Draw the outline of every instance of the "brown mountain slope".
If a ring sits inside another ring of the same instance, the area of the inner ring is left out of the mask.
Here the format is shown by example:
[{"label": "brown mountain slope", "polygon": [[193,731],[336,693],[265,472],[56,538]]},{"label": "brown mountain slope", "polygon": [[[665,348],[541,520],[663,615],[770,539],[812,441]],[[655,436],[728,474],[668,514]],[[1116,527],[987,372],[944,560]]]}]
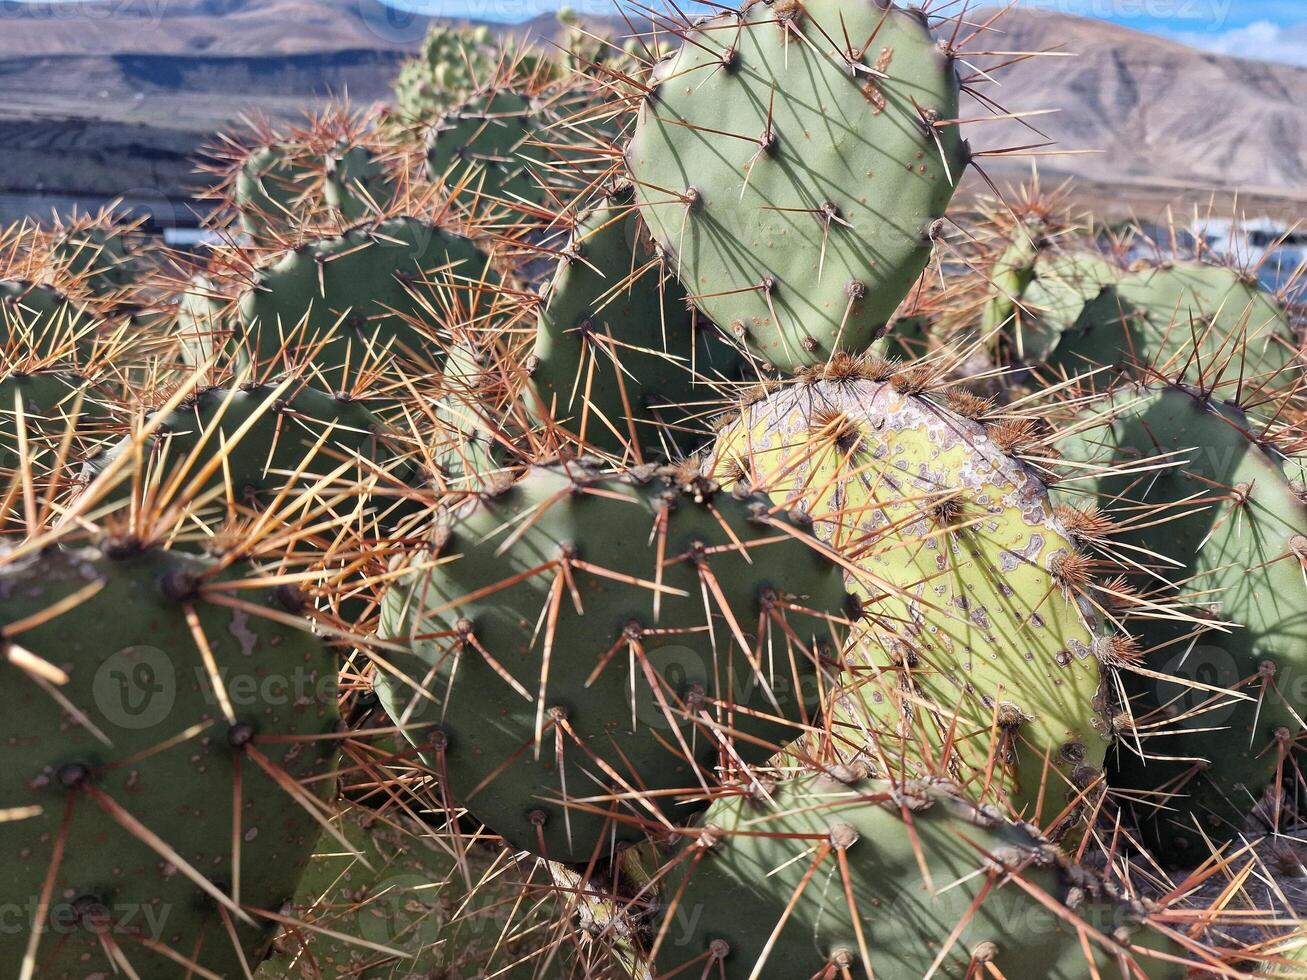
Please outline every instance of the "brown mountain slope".
[{"label": "brown mountain slope", "polygon": [[431,19],[398,13],[377,0],[105,0],[93,2],[0,3],[0,56],[159,54],[268,55],[366,48],[411,48],[423,34]]},{"label": "brown mountain slope", "polygon": [[[378,0],[118,0],[30,4],[5,1],[0,9],[0,197],[36,190],[101,198],[141,187],[174,200],[193,179],[189,159],[207,135],[250,108],[282,116],[343,91],[363,102],[386,98],[400,60],[420,43],[430,20],[393,11]],[[1009,68],[985,91],[1013,111],[1060,107],[1060,114],[1030,120],[1065,149],[1099,149],[1103,154],[1041,157],[1042,169],[1157,195],[1240,187],[1282,197],[1307,197],[1307,70],[1208,54],[1104,22],[1037,11],[1016,10],[979,47],[1009,51],[1059,48],[1076,56],[1037,58]],[[971,127],[970,138],[979,149],[1024,144],[1039,139],[1014,122]],[[1027,162],[993,157],[983,165],[1000,177],[1020,173]],[[554,35],[556,22],[546,15],[513,32]],[[625,34],[623,22],[614,19],[612,30]]]},{"label": "brown mountain slope", "polygon": [[[1074,56],[1034,58],[1001,73],[1001,87],[987,86],[984,91],[1014,112],[1057,107],[1060,113],[1028,121],[1057,141],[1058,149],[1093,149],[1102,153],[1048,158],[1048,168],[1102,180],[1258,190],[1307,196],[1307,68],[1211,54],[1109,23],[1042,11],[1015,11],[1000,22],[1004,33],[985,42],[992,50],[1033,51],[1057,48]],[[1033,134],[1017,124],[997,123],[975,128],[970,137],[977,146],[992,147],[1031,143]]]}]

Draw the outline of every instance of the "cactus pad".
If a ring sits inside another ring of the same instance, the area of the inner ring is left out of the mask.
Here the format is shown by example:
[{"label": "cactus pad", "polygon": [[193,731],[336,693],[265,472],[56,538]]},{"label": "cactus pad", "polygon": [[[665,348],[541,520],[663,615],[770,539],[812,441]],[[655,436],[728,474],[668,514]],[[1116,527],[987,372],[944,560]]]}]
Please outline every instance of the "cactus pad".
[{"label": "cactus pad", "polygon": [[526,396],[531,410],[552,417],[586,444],[621,458],[634,446],[638,453],[664,459],[693,449],[703,441],[705,404],[713,402],[713,382],[731,379],[739,369],[739,356],[711,325],[688,306],[684,290],[655,257],[636,213],[620,202],[593,210],[580,222],[540,308],[534,353],[530,366],[532,384]]},{"label": "cactus pad", "polygon": [[[7,807],[30,808],[28,818],[0,823],[0,847],[7,856],[3,901],[28,915],[21,929],[0,931],[0,961],[16,969],[31,951],[41,980],[77,980],[131,966],[140,980],[172,980],[193,963],[219,977],[241,976],[241,962],[257,964],[272,938],[271,920],[243,909],[276,911],[291,897],[321,830],[310,810],[330,791],[335,744],[328,736],[338,721],[334,656],[308,629],[282,623],[289,607],[281,592],[257,587],[232,593],[217,589],[239,577],[195,557],[128,547],[100,551],[58,546],[25,555],[9,554],[0,570],[0,615],[6,630],[3,688],[10,693],[0,735],[12,756],[0,773],[0,795]],[[34,920],[47,926],[34,946],[28,946]],[[250,605],[243,609],[224,604],[231,595]]]},{"label": "cactus pad", "polygon": [[1138,587],[1179,606],[1182,616],[1137,618],[1129,623],[1145,653],[1145,667],[1175,680],[1123,673],[1136,732],[1126,732],[1113,754],[1115,771],[1109,782],[1130,800],[1150,845],[1167,861],[1190,862],[1206,857],[1208,845],[1235,837],[1255,800],[1290,766],[1282,757],[1304,732],[1295,684],[1307,664],[1307,579],[1307,510],[1286,459],[1255,435],[1256,424],[1235,406],[1209,400],[1193,388],[1125,386],[1091,416],[1102,423],[1058,444],[1063,458],[1104,467],[1095,480],[1073,485],[1097,495],[1098,505],[1126,526],[1113,539],[1150,568],[1127,568]]},{"label": "cactus pad", "polygon": [[[1027,826],[1005,823],[939,785],[858,780],[843,770],[843,780],[804,776],[769,787],[767,795],[729,795],[705,812],[703,833],[681,856],[664,891],[669,897],[656,964],[658,976],[703,975],[720,978],[873,976],[880,980],[988,976],[1081,980],[1088,977],[1147,977],[1153,980],[1181,980],[1186,974],[1179,948],[1146,926],[1144,909],[1118,898],[1107,886],[1073,865]],[[1148,955],[1150,948],[1173,958],[1169,961]]]},{"label": "cactus pad", "polygon": [[[815,720],[846,596],[837,566],[795,537],[786,517],[770,515],[766,498],[721,494],[697,477],[681,488],[674,473],[649,469],[625,479],[605,477],[575,463],[534,468],[515,486],[472,503],[436,538],[437,560],[420,562],[406,587],[386,595],[381,634],[411,644],[415,655],[396,662],[407,677],[384,671],[376,687],[390,716],[412,728],[410,734],[455,800],[515,845],[558,861],[582,862],[686,810],[668,790],[692,791],[712,780],[714,767],[760,762]],[[637,785],[650,796],[631,799]]]},{"label": "cactus pad", "polygon": [[723,328],[741,334],[754,353],[785,370],[826,361],[835,350],[865,352],[908,293],[931,254],[933,223],[942,216],[967,160],[956,126],[934,124],[957,119],[959,87],[951,56],[935,43],[921,15],[889,3],[786,2],[746,4],[741,14],[726,14],[698,23],[677,55],[658,66],[626,156],[646,222],[698,305]]},{"label": "cactus pad", "polygon": [[898,390],[906,381],[881,362],[865,361],[859,365],[837,364],[822,377],[809,377],[747,407],[742,418],[722,432],[713,461],[719,478],[758,484],[806,509],[816,521],[817,532],[857,568],[850,581],[867,610],[860,684],[849,685],[854,710],[847,736],[856,739],[863,714],[907,738],[936,746],[949,743],[965,789],[978,789],[992,777],[1008,789],[1016,814],[1044,825],[1075,814],[1081,795],[1099,776],[1107,745],[1099,701],[1101,627],[1091,605],[1058,581],[1059,568],[1077,552],[1055,515],[1038,473],[1005,452],[985,425],[952,413],[942,398]]}]

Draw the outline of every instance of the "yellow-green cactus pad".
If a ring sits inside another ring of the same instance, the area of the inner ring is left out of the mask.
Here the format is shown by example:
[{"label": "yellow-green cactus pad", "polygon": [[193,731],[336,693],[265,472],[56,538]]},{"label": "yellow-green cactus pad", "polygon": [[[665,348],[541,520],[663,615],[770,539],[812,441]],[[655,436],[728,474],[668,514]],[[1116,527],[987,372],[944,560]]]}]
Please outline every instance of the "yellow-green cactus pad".
[{"label": "yellow-green cactus pad", "polygon": [[1008,790],[1015,813],[1046,824],[1073,816],[1078,798],[1096,781],[1108,743],[1100,718],[1100,644],[1105,641],[1093,610],[1059,575],[1077,552],[1053,511],[1044,485],[1032,469],[1000,450],[985,426],[955,414],[934,397],[902,393],[890,382],[849,376],[793,384],[750,406],[719,438],[714,465],[719,477],[739,479],[808,510],[818,533],[848,560],[852,587],[864,601],[863,686],[849,690],[854,706],[845,735],[855,739],[864,714],[869,728],[898,733],[917,744],[927,772],[946,764],[958,779],[979,786],[994,778]]}]

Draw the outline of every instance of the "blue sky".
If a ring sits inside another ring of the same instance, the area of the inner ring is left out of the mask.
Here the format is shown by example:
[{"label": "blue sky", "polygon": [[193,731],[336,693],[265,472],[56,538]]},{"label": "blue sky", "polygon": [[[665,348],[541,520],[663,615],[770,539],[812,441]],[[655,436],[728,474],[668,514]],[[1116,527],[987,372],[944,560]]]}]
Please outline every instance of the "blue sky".
[{"label": "blue sky", "polygon": [[[1022,0],[1022,4],[1106,19],[1141,30],[1153,32],[1221,53],[1307,65],[1307,0]],[[396,6],[444,16],[467,16],[511,22],[559,8],[563,0],[388,0]],[[612,0],[569,0],[568,4],[578,10],[597,13],[610,13],[615,9]]]}]

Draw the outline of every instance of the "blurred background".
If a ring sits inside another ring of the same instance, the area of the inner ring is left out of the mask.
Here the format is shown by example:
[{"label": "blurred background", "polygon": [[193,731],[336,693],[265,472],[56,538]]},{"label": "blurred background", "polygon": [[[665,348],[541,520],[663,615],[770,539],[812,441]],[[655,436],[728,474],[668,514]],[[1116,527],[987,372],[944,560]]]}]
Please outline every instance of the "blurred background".
[{"label": "blurred background", "polygon": [[[182,242],[202,219],[188,195],[204,182],[195,165],[200,147],[249,112],[277,119],[301,118],[306,106],[344,95],[361,105],[387,101],[398,69],[436,22],[487,23],[493,30],[551,40],[559,35],[558,4],[538,0],[270,0],[0,0],[0,221],[93,209],[121,197],[127,210],[148,217],[148,229]],[[996,155],[984,161],[985,172],[1000,185],[1028,176],[1034,160],[1046,184],[1074,176],[1072,196],[1105,220],[1133,217],[1162,224],[1170,213],[1188,228],[1193,212],[1240,218],[1241,242],[1274,241],[1288,234],[1280,267],[1291,265],[1305,241],[1293,229],[1307,202],[1307,5],[1300,0],[1024,0],[1006,16],[988,46],[1019,61],[1000,78],[1002,108],[1013,113],[1055,107],[1060,111],[1027,120],[1039,133],[1012,121],[984,126],[985,147],[1031,147],[1032,155]],[[650,30],[648,7],[597,0],[571,0],[593,30],[619,38]],[[983,23],[992,11],[981,4],[935,0],[930,10],[950,14],[965,5],[969,22]],[[961,198],[986,190],[979,176],[970,174]]]}]

